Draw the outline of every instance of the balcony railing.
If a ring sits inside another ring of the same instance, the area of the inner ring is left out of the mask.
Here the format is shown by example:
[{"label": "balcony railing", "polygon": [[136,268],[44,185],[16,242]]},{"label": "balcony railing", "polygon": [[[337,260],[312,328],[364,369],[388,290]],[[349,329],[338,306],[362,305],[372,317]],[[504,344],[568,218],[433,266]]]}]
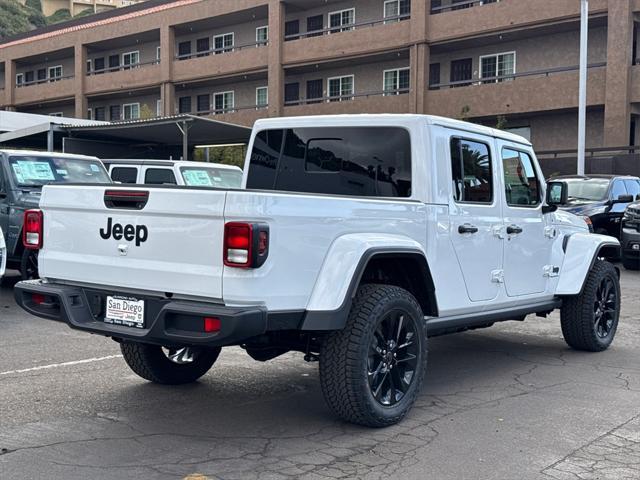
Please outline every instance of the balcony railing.
[{"label": "balcony railing", "polygon": [[227,47],[216,48],[185,54],[177,54],[174,59],[181,60],[185,60],[193,58],[202,57],[213,55],[228,53],[245,49],[252,48],[257,48],[262,46],[266,46],[270,43],[266,40],[264,41],[259,41],[245,44],[229,46]]},{"label": "balcony railing", "polygon": [[471,8],[472,7],[495,3],[499,3],[501,0],[464,0],[460,1],[450,0],[431,0],[431,8],[430,10],[431,14],[437,14],[445,12]]},{"label": "balcony railing", "polygon": [[379,20],[351,24],[332,27],[300,33],[285,35],[284,40],[288,41],[312,37],[327,35],[340,32],[376,26],[381,24],[398,23],[396,22],[407,20],[411,18],[410,13],[396,16],[389,17]]},{"label": "balcony railing", "polygon": [[384,90],[350,94],[337,96],[326,96],[314,98],[302,98],[297,100],[285,101],[284,104],[286,106],[305,105],[322,103],[326,103],[346,101],[350,101],[356,98],[366,98],[380,96],[392,96],[406,94],[410,93],[410,89],[395,89],[393,90]]},{"label": "balcony railing", "polygon": [[160,63],[160,59],[155,59],[155,60],[126,65],[122,65],[111,67],[107,67],[100,69],[92,69],[87,71],[86,74],[88,76],[97,75],[114,72],[126,70],[130,70],[139,68],[150,65],[156,65]]},{"label": "balcony railing", "polygon": [[[438,90],[444,88],[456,88],[468,86],[496,83],[508,82],[522,77],[543,76],[549,76],[555,74],[579,70],[579,66],[570,66],[566,67],[558,67],[549,69],[515,73],[506,75],[489,77],[485,77],[477,79],[472,79],[443,83],[429,85],[429,90]],[[588,65],[588,69],[600,68],[606,66],[606,62],[601,62]]]},{"label": "balcony railing", "polygon": [[20,88],[43,84],[51,83],[74,78],[74,74],[64,76],[47,78],[47,79],[34,80],[26,82],[18,83],[15,84],[16,88]]},{"label": "balcony railing", "polygon": [[268,104],[261,105],[252,105],[237,107],[236,106],[224,108],[217,109],[203,110],[198,110],[194,112],[184,112],[180,113],[176,108],[176,115],[183,114],[191,114],[199,116],[203,116],[220,114],[233,113],[241,111],[254,110],[265,110],[268,108]]}]

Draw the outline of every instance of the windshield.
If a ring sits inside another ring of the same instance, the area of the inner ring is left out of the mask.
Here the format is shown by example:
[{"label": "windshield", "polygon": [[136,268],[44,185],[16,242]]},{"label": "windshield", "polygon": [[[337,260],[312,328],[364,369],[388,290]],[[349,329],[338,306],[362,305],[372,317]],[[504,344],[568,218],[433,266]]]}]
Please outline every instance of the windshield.
[{"label": "windshield", "polygon": [[570,179],[564,180],[568,186],[568,196],[569,200],[579,200],[600,201],[604,200],[607,194],[609,183],[609,179],[593,179]]},{"label": "windshield", "polygon": [[91,160],[45,156],[24,156],[10,156],[9,161],[13,178],[17,186],[24,187],[38,187],[52,183],[113,183],[101,162],[97,160]]},{"label": "windshield", "polygon": [[186,186],[208,186],[222,188],[240,188],[242,181],[242,172],[235,169],[228,169],[205,167],[181,167],[180,170]]}]

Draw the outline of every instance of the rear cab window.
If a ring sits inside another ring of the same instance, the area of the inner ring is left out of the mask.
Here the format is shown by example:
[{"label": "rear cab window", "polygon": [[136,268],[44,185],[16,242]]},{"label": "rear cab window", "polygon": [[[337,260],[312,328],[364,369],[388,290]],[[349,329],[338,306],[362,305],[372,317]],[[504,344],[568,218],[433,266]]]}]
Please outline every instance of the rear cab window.
[{"label": "rear cab window", "polygon": [[173,170],[168,168],[147,168],[145,172],[144,183],[149,185],[176,184],[176,179]]},{"label": "rear cab window", "polygon": [[138,170],[137,167],[112,167],[110,174],[113,181],[116,182],[128,184],[133,184],[137,183]]},{"label": "rear cab window", "polygon": [[242,183],[242,173],[240,170],[224,168],[196,167],[180,167],[180,173],[185,185],[190,186],[202,186],[222,188],[240,188]]},{"label": "rear cab window", "polygon": [[247,180],[247,188],[325,194],[371,197],[396,197],[407,198],[411,196],[411,144],[409,131],[401,127],[377,127],[305,127],[290,129],[274,129],[260,131],[255,137],[250,159],[250,165]]},{"label": "rear cab window", "polygon": [[102,163],[98,160],[68,157],[61,157],[45,155],[40,156],[30,155],[11,155],[9,159],[10,172],[14,183],[20,187],[40,187],[47,184],[64,183],[111,183],[111,180]]}]

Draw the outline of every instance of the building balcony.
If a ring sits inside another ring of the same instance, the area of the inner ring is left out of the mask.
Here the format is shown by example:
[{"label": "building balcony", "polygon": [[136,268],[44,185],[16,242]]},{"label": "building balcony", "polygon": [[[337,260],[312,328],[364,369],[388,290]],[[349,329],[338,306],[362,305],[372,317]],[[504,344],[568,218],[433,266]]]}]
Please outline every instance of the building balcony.
[{"label": "building balcony", "polygon": [[[540,25],[553,21],[572,19],[580,19],[580,2],[572,0],[555,0],[551,2],[547,0],[461,0],[455,2],[451,0],[431,0],[431,15],[429,15],[427,30],[430,43],[442,42],[452,39],[471,37],[478,35],[484,35],[490,32],[503,32],[506,25],[511,29]],[[591,15],[607,12],[608,6],[608,0],[590,0],[589,9]]]},{"label": "building balcony", "polygon": [[284,112],[285,116],[337,114],[380,113],[409,113],[414,111],[411,106],[411,97],[407,89],[393,93],[379,91],[364,93],[356,93],[345,97],[317,98],[285,103]]},{"label": "building balcony", "polygon": [[125,89],[135,89],[159,84],[161,75],[160,66],[159,61],[155,61],[144,63],[139,63],[132,66],[109,68],[90,71],[85,79],[85,92],[90,95]]},{"label": "building balcony", "polygon": [[255,42],[253,43],[199,52],[187,55],[176,56],[173,66],[173,80],[178,83],[211,77],[232,75],[251,71],[266,70],[268,66],[267,43],[263,42]]},{"label": "building balcony", "polygon": [[15,105],[21,105],[61,99],[66,98],[74,97],[75,93],[74,75],[53,79],[37,81],[22,84],[16,87],[14,93],[14,101]]},{"label": "building balcony", "polygon": [[346,27],[325,29],[305,33],[286,36],[283,46],[283,64],[295,64],[315,62],[381,51],[385,51],[408,46],[411,42],[411,30],[407,20],[411,17],[407,16],[395,17],[364,23],[356,23]]},{"label": "building balcony", "polygon": [[[543,71],[517,73],[511,76],[449,83],[431,86],[427,96],[427,113],[456,118],[464,117],[476,118],[553,110],[578,108],[578,90],[579,76],[578,67],[572,66]],[[604,105],[605,101],[606,64],[596,64],[589,67],[587,105],[591,106]]]}]

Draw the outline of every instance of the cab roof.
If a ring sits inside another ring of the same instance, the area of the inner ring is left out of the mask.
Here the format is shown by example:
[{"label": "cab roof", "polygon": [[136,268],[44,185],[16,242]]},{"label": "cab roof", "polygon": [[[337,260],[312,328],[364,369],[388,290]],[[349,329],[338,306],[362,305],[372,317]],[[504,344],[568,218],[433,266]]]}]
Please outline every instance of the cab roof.
[{"label": "cab roof", "polygon": [[401,125],[406,127],[426,124],[446,127],[472,133],[477,133],[525,145],[531,146],[530,142],[521,136],[486,126],[449,118],[431,115],[405,114],[347,114],[343,115],[330,115],[287,117],[260,119],[255,122],[254,129],[275,128],[290,128],[294,126],[314,127],[347,126],[396,126]]},{"label": "cab roof", "polygon": [[0,154],[13,155],[45,156],[48,157],[54,156],[60,158],[67,158],[96,161],[100,159],[98,157],[76,154],[62,153],[32,150],[12,149],[0,149]]}]

